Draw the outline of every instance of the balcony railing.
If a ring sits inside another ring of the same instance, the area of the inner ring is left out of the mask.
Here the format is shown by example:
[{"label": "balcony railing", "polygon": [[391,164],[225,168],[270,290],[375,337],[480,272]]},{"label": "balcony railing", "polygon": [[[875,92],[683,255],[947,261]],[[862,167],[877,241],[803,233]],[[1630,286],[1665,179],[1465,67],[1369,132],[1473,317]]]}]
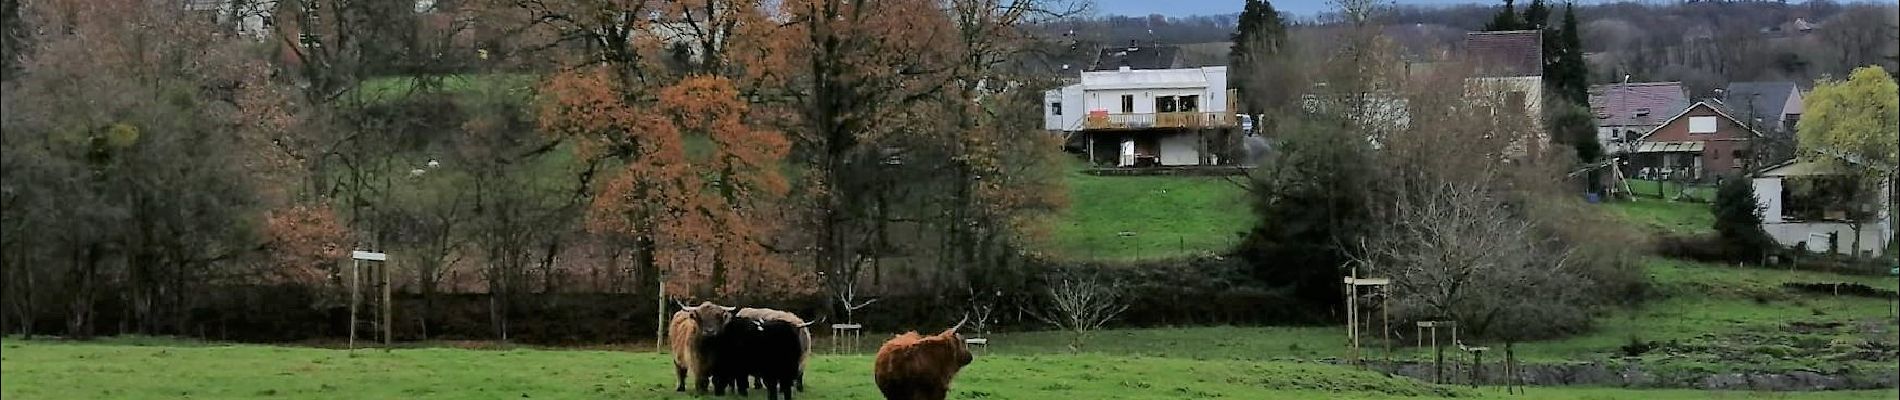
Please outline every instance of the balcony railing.
[{"label": "balcony railing", "polygon": [[1147,129],[1152,128],[1199,128],[1230,127],[1235,125],[1234,114],[1219,112],[1166,112],[1164,113],[1124,113],[1120,114],[1092,113],[1083,120],[1083,128],[1089,130]]}]

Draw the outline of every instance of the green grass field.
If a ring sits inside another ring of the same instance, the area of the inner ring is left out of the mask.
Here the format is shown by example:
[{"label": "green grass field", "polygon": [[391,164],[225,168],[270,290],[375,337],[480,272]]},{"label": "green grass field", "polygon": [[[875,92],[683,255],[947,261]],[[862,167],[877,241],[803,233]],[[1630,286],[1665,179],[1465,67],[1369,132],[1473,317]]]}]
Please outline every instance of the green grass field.
[{"label": "green grass field", "polygon": [[1672,199],[1679,197],[1685,197],[1707,202],[1713,201],[1715,192],[1714,186],[1708,185],[1686,185],[1675,182],[1666,182],[1636,179],[1629,179],[1630,191],[1639,196],[1647,196],[1651,198],[1657,198],[1660,189],[1661,198]]},{"label": "green grass field", "polygon": [[530,74],[459,74],[445,76],[440,79],[439,86],[432,88],[418,87],[419,81],[412,77],[393,76],[369,79],[362,82],[356,94],[366,103],[374,104],[426,90],[433,90],[453,95],[466,95],[483,93],[502,94],[524,97],[532,91],[538,77]]},{"label": "green grass field", "polygon": [[[0,397],[11,399],[171,398],[264,398],[305,399],[362,398],[438,398],[645,399],[694,397],[675,392],[669,356],[659,353],[567,350],[520,350],[498,351],[447,349],[360,350],[353,354],[343,350],[239,345],[160,346],[102,343],[89,344],[7,340],[0,370],[6,378],[0,386]],[[1506,396],[1499,389],[1439,386],[1326,364],[1097,355],[983,355],[958,376],[951,397],[961,399],[1170,399],[1199,398],[1274,399],[1374,399],[1426,397],[1572,399],[1858,399],[1893,398],[1895,391],[1788,393],[1712,392],[1681,390],[1629,390],[1585,387],[1531,388],[1528,396]],[[814,360],[808,371],[808,390],[801,399],[877,399],[867,355],[823,355]]]},{"label": "green grass field", "polygon": [[1606,203],[1602,206],[1608,211],[1655,233],[1675,235],[1690,235],[1713,234],[1714,217],[1708,204],[1676,201],[1639,197],[1631,200],[1618,200]]},{"label": "green grass field", "polygon": [[1051,245],[1055,254],[1071,260],[1109,261],[1153,260],[1225,252],[1239,241],[1238,233],[1248,230],[1255,221],[1242,188],[1223,177],[1138,176],[1095,176],[1081,173],[1079,163],[1069,177],[1071,206],[1057,221]]}]

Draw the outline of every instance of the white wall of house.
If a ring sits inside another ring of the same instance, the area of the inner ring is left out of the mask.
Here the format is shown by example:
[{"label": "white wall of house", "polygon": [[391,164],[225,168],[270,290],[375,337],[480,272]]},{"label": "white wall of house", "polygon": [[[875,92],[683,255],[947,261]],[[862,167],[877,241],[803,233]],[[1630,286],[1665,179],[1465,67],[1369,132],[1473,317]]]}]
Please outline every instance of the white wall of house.
[{"label": "white wall of house", "polygon": [[[1835,235],[1838,254],[1847,255],[1853,253],[1855,233],[1854,224],[1837,222],[1803,222],[1793,223],[1764,224],[1763,228],[1780,244],[1784,246],[1804,245],[1809,252],[1824,252],[1828,249],[1827,239],[1828,235]],[[1891,235],[1891,227],[1884,221],[1868,222],[1861,225],[1859,248],[1862,252],[1877,257],[1881,256]]]},{"label": "white wall of house", "polygon": [[[1082,120],[1086,117],[1082,85],[1076,84],[1057,89],[1045,91],[1044,109],[1045,115],[1045,130],[1074,131],[1081,129]],[[1060,105],[1059,111],[1054,107]]]},{"label": "white wall of house", "polygon": [[1170,166],[1195,165],[1199,164],[1199,153],[1197,135],[1190,133],[1171,133],[1163,136],[1158,140],[1159,147],[1158,161],[1161,165]]},{"label": "white wall of house", "polygon": [[[1044,111],[1045,129],[1070,131],[1079,130],[1088,113],[1097,110],[1113,114],[1123,114],[1122,95],[1133,96],[1132,110],[1127,113],[1142,114],[1156,113],[1155,98],[1165,96],[1197,96],[1196,111],[1229,113],[1225,66],[1156,70],[1117,70],[1084,72],[1081,77],[1081,83],[1045,92]],[[1059,114],[1051,108],[1059,102],[1062,109]]]},{"label": "white wall of house", "polygon": [[1765,224],[1778,224],[1784,221],[1782,214],[1781,194],[1783,189],[1783,182],[1781,177],[1758,177],[1753,179],[1754,192]]},{"label": "white wall of house", "polygon": [[[1828,249],[1825,237],[1831,234],[1837,237],[1837,253],[1851,255],[1855,246],[1855,224],[1843,222],[1819,221],[1791,221],[1783,216],[1782,192],[1785,188],[1783,178],[1777,175],[1753,178],[1754,191],[1762,213],[1763,229],[1781,246],[1794,246],[1803,243],[1811,252],[1824,252]],[[1875,219],[1861,223],[1858,235],[1860,251],[1880,257],[1893,237],[1894,228],[1886,214],[1891,210],[1883,210]]]},{"label": "white wall of house", "polygon": [[1599,126],[1597,130],[1597,138],[1606,153],[1614,153],[1620,151],[1627,151],[1630,149],[1624,149],[1618,146],[1619,139],[1632,143],[1644,133],[1654,128],[1654,125],[1648,126],[1635,126]]},{"label": "white wall of house", "polygon": [[1793,91],[1788,100],[1784,105],[1784,108],[1782,112],[1783,116],[1791,114],[1796,115],[1803,114],[1804,104],[1804,100],[1799,89]]},{"label": "white wall of house", "polygon": [[1202,112],[1223,111],[1209,109],[1207,102],[1212,99],[1205,88],[1155,88],[1153,89],[1119,89],[1087,90],[1085,97],[1085,111],[1103,110],[1110,114],[1119,114],[1124,113],[1121,100],[1123,96],[1133,96],[1133,113],[1142,114],[1156,113],[1155,104],[1155,98],[1165,96],[1199,96],[1197,100],[1197,109]]}]

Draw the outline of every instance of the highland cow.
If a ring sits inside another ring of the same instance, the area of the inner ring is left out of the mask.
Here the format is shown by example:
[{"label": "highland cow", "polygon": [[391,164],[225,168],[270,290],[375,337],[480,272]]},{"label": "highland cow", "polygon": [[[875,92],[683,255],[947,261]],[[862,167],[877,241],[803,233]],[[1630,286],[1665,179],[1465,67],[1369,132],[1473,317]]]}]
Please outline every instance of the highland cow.
[{"label": "highland cow", "polygon": [[[766,308],[740,308],[734,315],[738,317],[756,319],[762,321],[783,321],[796,326],[800,353],[798,365],[798,375],[795,379],[795,386],[798,391],[805,391],[803,372],[808,361],[811,357],[811,335],[807,327],[817,322],[808,323],[796,314],[790,312]],[[765,382],[761,379],[755,383],[755,388],[764,388]]]},{"label": "highland cow", "polygon": [[705,302],[698,306],[687,307],[682,304],[682,310],[675,313],[669,325],[670,346],[673,353],[678,383],[676,391],[686,391],[686,380],[689,374],[693,377],[697,392],[705,393],[713,369],[718,361],[716,357],[705,352],[704,345],[707,339],[719,336],[731,318],[732,307],[722,307],[709,302]]},{"label": "highland cow", "polygon": [[878,388],[887,400],[941,400],[946,397],[951,381],[959,370],[973,361],[973,356],[965,347],[964,340],[956,332],[967,319],[934,336],[922,336],[914,331],[896,336],[882,345],[875,359],[874,376]]}]

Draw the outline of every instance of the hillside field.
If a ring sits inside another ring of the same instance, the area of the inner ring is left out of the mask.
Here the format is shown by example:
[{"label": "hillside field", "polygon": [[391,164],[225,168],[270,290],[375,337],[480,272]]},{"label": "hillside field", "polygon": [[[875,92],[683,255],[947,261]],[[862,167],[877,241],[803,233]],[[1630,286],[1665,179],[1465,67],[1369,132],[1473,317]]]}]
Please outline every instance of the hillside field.
[{"label": "hillside field", "polygon": [[1255,221],[1244,189],[1235,182],[1246,183],[1246,178],[1159,176],[1096,176],[1082,173],[1080,163],[1076,163],[1069,176],[1070,206],[1057,220],[1049,250],[1065,259],[1093,261],[1128,261],[1169,259],[1206,254],[1224,253],[1234,246]]},{"label": "hillside field", "polygon": [[[6,376],[0,394],[9,399],[174,398],[330,399],[335,398],[445,398],[637,399],[696,398],[675,391],[671,361],[666,354],[622,351],[409,349],[390,351],[273,347],[269,346],[90,344],[7,340],[0,370]],[[960,399],[1170,399],[1195,398],[1271,399],[1377,399],[1430,397],[1572,399],[1860,399],[1893,398],[1895,391],[1789,393],[1703,392],[1684,390],[1628,390],[1601,388],[1534,388],[1525,396],[1505,396],[1500,389],[1439,386],[1331,365],[1266,361],[1209,360],[1092,354],[1072,355],[987,355],[982,355],[958,377],[950,397]],[[809,391],[797,398],[826,399],[877,399],[868,355],[823,355],[810,364]]]}]

